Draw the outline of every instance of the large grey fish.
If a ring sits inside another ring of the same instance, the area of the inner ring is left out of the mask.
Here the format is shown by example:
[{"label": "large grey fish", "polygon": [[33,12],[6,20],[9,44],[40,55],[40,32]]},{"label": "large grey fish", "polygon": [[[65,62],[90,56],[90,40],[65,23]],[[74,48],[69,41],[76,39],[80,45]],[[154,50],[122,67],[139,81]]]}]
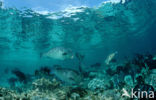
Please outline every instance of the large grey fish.
[{"label": "large grey fish", "polygon": [[72,59],[74,58],[74,54],[71,49],[69,49],[61,47],[55,47],[57,48],[52,48],[52,49],[45,53],[44,52],[42,56],[45,57],[46,57],[59,60]]},{"label": "large grey fish", "polygon": [[52,68],[55,68],[53,70],[53,74],[55,74],[57,78],[58,78],[62,81],[66,83],[66,84],[75,85],[80,83],[82,79],[82,77],[81,73],[78,72],[74,70],[67,68],[62,68],[61,66],[57,65],[56,65]]}]

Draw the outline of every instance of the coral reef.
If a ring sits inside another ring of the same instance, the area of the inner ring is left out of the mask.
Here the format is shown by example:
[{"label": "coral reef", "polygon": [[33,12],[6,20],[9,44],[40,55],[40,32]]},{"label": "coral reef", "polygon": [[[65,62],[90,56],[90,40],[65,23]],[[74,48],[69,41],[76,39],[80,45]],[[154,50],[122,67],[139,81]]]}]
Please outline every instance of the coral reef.
[{"label": "coral reef", "polygon": [[145,79],[145,83],[146,83],[153,86],[155,90],[156,88],[156,69],[152,69],[154,70],[151,70],[149,74],[147,75]]},{"label": "coral reef", "polygon": [[[24,4],[34,8],[21,8],[20,3],[14,3],[13,0],[0,0],[0,75],[0,100],[128,100],[132,98],[129,96],[123,98],[123,90],[130,94],[132,89],[142,91],[156,91],[156,56],[153,55],[156,53],[156,29],[156,0],[93,0],[73,0],[63,0],[60,4],[56,4],[56,8],[61,4],[64,4],[56,10],[54,5],[49,8],[35,7],[41,4],[41,0],[24,0],[32,2]],[[46,4],[50,5],[60,1],[58,0],[50,0],[52,1],[57,1],[49,4],[48,0],[42,0]],[[103,1],[107,1],[101,5],[94,7],[93,3],[99,3]],[[148,51],[153,54],[137,54],[133,55],[134,52],[144,53]],[[84,1],[86,7],[80,7]],[[73,5],[69,7],[67,3],[73,3]],[[7,2],[8,1],[12,1],[13,5]],[[10,7],[16,5],[20,7],[16,7]],[[23,0],[15,0],[19,2]],[[5,5],[1,1],[5,1]],[[35,2],[38,4],[30,4]],[[128,56],[125,60],[124,56]]]},{"label": "coral reef", "polygon": [[92,90],[101,89],[105,89],[105,80],[103,78],[103,80],[95,78],[96,79],[91,80],[88,84],[88,88]]},{"label": "coral reef", "polygon": [[62,87],[59,87],[60,83],[56,80],[54,79],[51,81],[47,79],[43,78],[42,78],[40,79],[35,80],[32,84],[33,88],[31,89],[26,90],[28,91],[24,91],[21,93],[8,89],[0,88],[0,98],[4,99],[5,100],[65,100],[67,96],[66,97],[67,93],[66,90],[69,90]]},{"label": "coral reef", "polygon": [[56,79],[54,79],[51,81],[47,79],[43,78],[39,79],[36,80],[32,83],[34,88],[40,91],[48,90],[52,90],[58,87],[60,84],[57,80],[56,82]]},{"label": "coral reef", "polygon": [[0,100],[14,100],[18,98],[18,95],[16,94],[17,93],[11,90],[5,89],[7,88],[1,88],[0,86]]},{"label": "coral reef", "polygon": [[134,85],[133,80],[131,75],[128,75],[124,77],[124,80],[125,84],[129,86],[129,87],[133,87]]},{"label": "coral reef", "polygon": [[[117,62],[111,62],[111,64],[107,66],[106,70],[89,70],[89,69],[85,72],[86,74],[87,75],[81,74],[84,75],[83,80],[81,80],[80,84],[74,85],[67,85],[59,80],[56,76],[50,73],[52,71],[47,67],[42,67],[38,70],[35,71],[34,75],[29,75],[30,79],[27,78],[29,77],[22,72],[18,70],[14,70],[13,73],[16,77],[12,77],[8,79],[9,85],[10,83],[10,88],[0,88],[0,99],[5,100],[128,100],[131,98],[127,97],[122,97],[123,91],[124,90],[125,90],[129,93],[131,92],[131,88],[138,92],[143,91],[148,91],[148,95],[150,90],[151,91],[155,91],[156,87],[155,78],[156,80],[156,69],[150,69],[145,60],[148,58],[143,56],[145,55],[138,55],[136,59],[141,59],[141,61],[135,59],[135,63],[134,64],[134,59],[130,61],[123,62],[122,64],[118,64]],[[60,68],[60,64],[54,67]],[[62,73],[64,71],[63,67],[62,69]],[[95,64],[96,66],[98,65],[99,67],[99,64]],[[64,73],[65,76],[68,73]],[[102,69],[103,65],[101,65]],[[23,81],[28,80],[25,82]],[[145,97],[144,94],[143,97]]]}]

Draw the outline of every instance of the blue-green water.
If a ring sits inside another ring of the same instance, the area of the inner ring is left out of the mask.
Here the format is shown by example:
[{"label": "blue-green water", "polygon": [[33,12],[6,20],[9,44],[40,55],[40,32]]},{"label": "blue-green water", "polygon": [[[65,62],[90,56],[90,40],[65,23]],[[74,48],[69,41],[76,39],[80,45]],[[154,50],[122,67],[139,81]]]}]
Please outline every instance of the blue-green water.
[{"label": "blue-green water", "polygon": [[[149,53],[155,56],[156,52],[156,0],[128,0],[124,3],[105,3],[100,6],[96,8],[81,7],[79,8],[70,7],[64,11],[57,12],[44,14],[38,11],[34,11],[30,9],[25,9],[19,10],[15,8],[0,8],[0,74],[1,72],[0,79],[4,81],[5,77],[9,78],[10,72],[7,76],[4,70],[11,70],[17,68],[24,72],[29,74],[33,73],[35,69],[37,69],[42,66],[47,66],[51,67],[56,64],[62,65],[63,67],[72,68],[78,70],[78,62],[77,58],[60,61],[55,59],[49,59],[40,57],[40,54],[46,52],[51,49],[56,47],[60,47],[69,48],[74,52],[78,52],[86,56],[83,61],[85,67],[90,68],[89,66],[98,62],[103,63],[108,55],[112,53],[117,51],[118,53],[116,58],[119,63],[125,60],[125,55],[129,59],[134,56],[135,53],[139,53],[144,54]],[[6,84],[1,81],[1,85]]]},{"label": "blue-green water", "polygon": [[[97,8],[77,8],[77,12],[73,13],[69,12],[59,12],[52,14],[46,15],[42,15],[35,12],[30,9],[26,9],[22,11],[20,11],[14,8],[0,9],[0,56],[1,66],[13,66],[17,64],[23,68],[24,66],[28,67],[30,65],[36,66],[40,61],[39,54],[52,48],[59,46],[71,48],[75,51],[83,52],[86,56],[86,59],[88,63],[95,61],[102,61],[106,55],[115,51],[118,51],[120,56],[128,56],[138,52],[146,52],[155,53],[155,45],[156,41],[155,37],[155,23],[156,9],[154,0],[144,0],[146,1],[138,0],[132,0],[131,2],[127,2],[124,4],[115,4],[107,3],[109,4],[104,4]],[[51,19],[53,15],[58,17],[58,19]],[[28,66],[22,64],[27,61]],[[66,17],[65,15],[69,15],[71,17]]]}]

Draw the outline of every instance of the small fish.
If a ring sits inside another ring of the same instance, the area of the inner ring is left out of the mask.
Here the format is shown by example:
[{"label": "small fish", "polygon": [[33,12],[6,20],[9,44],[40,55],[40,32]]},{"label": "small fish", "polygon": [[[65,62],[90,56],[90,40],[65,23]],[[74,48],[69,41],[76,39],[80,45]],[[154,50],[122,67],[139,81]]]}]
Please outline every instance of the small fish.
[{"label": "small fish", "polygon": [[57,65],[53,67],[54,69],[53,70],[53,74],[57,76],[56,77],[67,84],[73,85],[74,84],[79,84],[81,82],[82,78],[81,74],[78,72],[74,70],[66,68],[62,68],[62,67],[58,65],[57,67]]},{"label": "small fish", "polygon": [[115,56],[118,52],[117,51],[113,53],[112,53],[109,55],[108,56],[105,61],[105,64],[109,65],[112,60],[113,60]]},{"label": "small fish", "polygon": [[74,54],[71,49],[69,49],[61,47],[55,47],[57,48],[53,48],[47,52],[42,55],[41,56],[50,58],[59,60],[72,59],[74,58]]}]

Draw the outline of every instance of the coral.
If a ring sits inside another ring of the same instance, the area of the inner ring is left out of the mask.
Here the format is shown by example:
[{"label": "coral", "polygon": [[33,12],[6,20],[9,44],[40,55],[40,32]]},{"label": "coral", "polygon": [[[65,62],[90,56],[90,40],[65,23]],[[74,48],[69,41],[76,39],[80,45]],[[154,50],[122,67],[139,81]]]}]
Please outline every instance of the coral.
[{"label": "coral", "polygon": [[103,92],[98,94],[98,96],[100,99],[98,100],[121,100],[121,95],[119,91],[115,89],[110,89],[108,90],[107,90]]},{"label": "coral", "polygon": [[60,100],[58,98],[54,93],[46,91],[46,92],[32,91],[31,90],[28,94],[28,96],[30,99],[31,100]]},{"label": "coral", "polygon": [[71,95],[71,99],[74,100],[79,100],[80,99],[80,95],[76,93],[72,93]]},{"label": "coral", "polygon": [[[83,97],[77,100],[100,100],[100,98],[92,91],[87,90],[87,94]],[[70,100],[72,100],[71,98]]]},{"label": "coral", "polygon": [[89,93],[88,92],[86,89],[79,87],[74,88],[70,89],[69,94],[68,92],[68,97],[72,98],[73,100],[77,100],[78,98],[82,98]]},{"label": "coral", "polygon": [[18,100],[19,96],[20,95],[17,95],[15,91],[4,88],[1,88],[0,86],[0,100]]},{"label": "coral", "polygon": [[124,85],[124,79],[121,77],[125,77],[121,74],[120,75],[116,74],[115,74],[111,79],[113,83],[113,87],[118,88],[116,89],[121,89]]},{"label": "coral", "polygon": [[56,79],[54,79],[51,81],[47,79],[43,78],[39,79],[36,80],[32,83],[35,89],[38,89],[40,91],[48,90],[52,90],[56,88],[60,85],[60,81],[59,83]]},{"label": "coral", "polygon": [[149,75],[145,78],[145,83],[146,83],[153,86],[155,90],[156,88],[156,69],[152,69],[154,70],[151,70]]},{"label": "coral", "polygon": [[58,89],[50,90],[43,91],[33,90],[28,92],[29,95],[28,95],[31,99],[32,100],[65,100],[67,97],[67,93],[66,89],[60,88],[56,88]]},{"label": "coral", "polygon": [[52,92],[57,96],[57,98],[60,100],[65,100],[67,97],[67,93],[69,92],[69,88],[67,87],[60,87],[56,89]]},{"label": "coral", "polygon": [[16,92],[12,90],[1,88],[0,89],[0,99],[9,100],[65,100],[67,98],[67,94],[69,90],[69,88],[60,87],[60,83],[56,80],[54,79],[51,81],[47,79],[43,78],[39,79],[36,80],[31,84],[35,87],[31,89],[29,88],[26,89],[28,90],[23,91],[20,93]]},{"label": "coral", "polygon": [[96,78],[95,78],[88,83],[88,88],[92,90],[101,89],[103,89],[101,90],[105,89],[105,80],[100,79]]},{"label": "coral", "polygon": [[41,99],[42,97],[42,100],[65,100],[67,96],[67,94],[68,88],[66,88],[60,87],[60,82],[55,79],[54,78],[51,82],[49,79],[41,78],[42,79],[38,79],[36,80],[32,83],[34,87],[34,90],[30,91],[31,96],[30,97],[34,100],[38,100],[38,98]]},{"label": "coral", "polygon": [[[105,70],[87,70],[85,77],[83,77],[83,82],[82,80],[81,84],[75,86],[65,85],[59,81],[54,78],[53,75],[50,75],[50,69],[47,67],[43,67],[39,70],[36,70],[35,75],[36,76],[33,76],[31,81],[27,82],[27,84],[23,84],[25,80],[28,80],[28,75],[26,78],[26,75],[22,72],[18,70],[11,71],[17,76],[15,77],[16,78],[12,77],[7,81],[15,88],[9,88],[14,90],[12,90],[1,88],[0,89],[0,99],[9,100],[127,100],[130,98],[126,97],[122,97],[121,95],[123,91],[122,90],[123,88],[130,92],[132,88],[143,91],[145,90],[148,91],[152,90],[153,92],[156,87],[155,85],[156,75],[156,70],[154,69],[149,69],[148,65],[145,63],[143,68],[138,65],[132,64],[133,63],[129,61],[127,62],[126,60],[126,63],[115,65],[111,65]],[[145,61],[143,57],[139,55],[137,59],[141,59],[144,61],[139,61],[142,63]],[[56,68],[60,69],[59,65],[55,65],[55,69]],[[99,66],[99,64],[95,64],[95,66]],[[62,77],[64,76],[59,76]]]},{"label": "coral", "polygon": [[[30,90],[26,92],[26,91],[20,94],[17,93],[13,91],[2,88],[0,88],[0,99],[9,100],[123,100],[121,99],[120,99],[120,95],[119,91],[115,90],[107,90],[100,93],[96,93],[87,89],[74,88],[73,90],[70,86],[71,89],[69,89],[69,87],[59,87],[53,90],[49,90],[42,92],[44,91],[39,91],[35,89],[36,90]],[[67,96],[67,93],[71,94],[69,95],[71,96]]]},{"label": "coral", "polygon": [[131,75],[127,75],[124,77],[124,81],[126,84],[127,85],[131,87],[133,87],[134,83],[133,82],[132,76]]}]

